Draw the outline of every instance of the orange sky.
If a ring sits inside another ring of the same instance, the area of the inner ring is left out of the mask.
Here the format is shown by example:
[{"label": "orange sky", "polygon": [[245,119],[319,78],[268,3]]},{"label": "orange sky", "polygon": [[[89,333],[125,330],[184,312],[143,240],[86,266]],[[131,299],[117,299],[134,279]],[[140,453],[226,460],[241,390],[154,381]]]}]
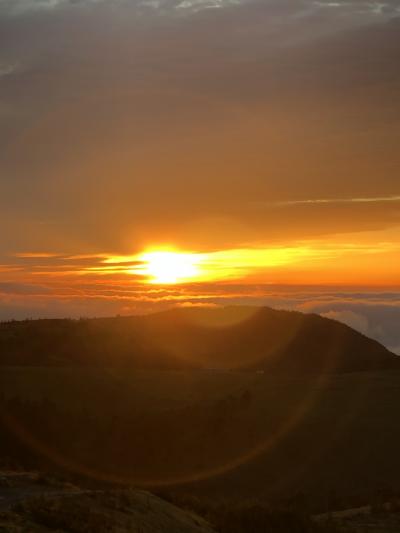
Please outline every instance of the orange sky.
[{"label": "orange sky", "polygon": [[400,286],[400,153],[397,146],[400,135],[399,15],[397,2],[289,0],[285,1],[217,0],[139,2],[109,1],[18,0],[0,3],[0,319],[30,316],[71,316],[145,312],[173,304],[280,303],[270,299],[271,286],[336,287],[391,292]]},{"label": "orange sky", "polygon": [[67,290],[71,285],[78,286],[87,282],[98,284],[100,297],[103,281],[138,286],[142,291],[151,290],[156,286],[191,284],[212,284],[225,283],[229,293],[229,283],[251,284],[373,286],[390,287],[399,286],[400,258],[400,242],[397,230],[343,235],[325,239],[296,241],[286,244],[244,246],[239,248],[211,249],[207,251],[185,250],[169,245],[151,246],[141,252],[124,255],[115,255],[110,253],[88,254],[80,253],[72,255],[47,252],[22,252],[10,255],[1,267],[0,273],[8,282],[53,285]]}]

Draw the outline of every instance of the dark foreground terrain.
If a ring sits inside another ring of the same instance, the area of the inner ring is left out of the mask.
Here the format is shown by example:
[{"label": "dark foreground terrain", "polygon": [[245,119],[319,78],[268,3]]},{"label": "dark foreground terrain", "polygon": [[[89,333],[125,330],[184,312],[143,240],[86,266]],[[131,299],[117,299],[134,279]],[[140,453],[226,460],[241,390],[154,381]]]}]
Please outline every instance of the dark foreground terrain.
[{"label": "dark foreground terrain", "polygon": [[264,501],[295,502],[314,513],[364,505],[382,493],[387,497],[400,492],[400,427],[398,423],[398,406],[400,402],[400,374],[395,372],[357,373],[315,377],[274,377],[263,374],[235,372],[141,372],[26,368],[22,369],[3,368],[0,382],[3,397],[0,401],[1,425],[0,456],[5,467],[54,472],[70,476],[72,481],[81,477],[104,482],[132,484],[151,490],[167,489],[208,501],[241,501],[254,498]]},{"label": "dark foreground terrain", "polygon": [[238,505],[200,505],[183,499],[178,503],[141,490],[131,488],[85,489],[34,473],[6,471],[0,473],[0,531],[7,533],[34,533],[47,532],[70,533],[232,533],[359,533],[367,531],[371,533],[394,533],[399,531],[400,521],[400,509],[398,501],[387,502],[381,505],[369,506],[321,515],[309,516],[298,509],[280,506],[275,508],[255,501]]},{"label": "dark foreground terrain", "polygon": [[213,533],[213,529],[206,521],[193,513],[179,508],[147,492],[136,490],[83,490],[76,487],[34,474],[20,473],[3,473],[0,480],[0,531],[9,532],[41,532],[50,531],[84,533],[100,533],[113,531],[118,532],[161,533]]},{"label": "dark foreground terrain", "polygon": [[[263,309],[256,312],[229,309],[222,312],[166,313],[143,319],[139,328],[134,318],[97,321],[41,321],[0,325],[0,467],[3,471],[42,472],[41,477],[63,479],[62,487],[40,488],[33,481],[24,486],[5,476],[0,493],[3,531],[69,531],[73,532],[130,531],[192,531],[189,526],[222,533],[352,531],[398,531],[397,507],[386,503],[397,502],[400,495],[400,426],[397,419],[400,402],[400,372],[397,358],[377,343],[336,322],[312,316]],[[139,520],[142,498],[151,503],[147,514],[162,513],[166,522],[151,519],[150,527]],[[166,501],[178,508],[175,525],[169,525],[171,506],[164,507]],[[364,508],[362,513],[330,516],[334,511]],[[166,349],[163,353],[147,349],[162,341]],[[171,367],[171,354],[179,355],[179,364]],[[230,349],[235,365],[228,365]],[[161,497],[144,496],[150,492]]]}]

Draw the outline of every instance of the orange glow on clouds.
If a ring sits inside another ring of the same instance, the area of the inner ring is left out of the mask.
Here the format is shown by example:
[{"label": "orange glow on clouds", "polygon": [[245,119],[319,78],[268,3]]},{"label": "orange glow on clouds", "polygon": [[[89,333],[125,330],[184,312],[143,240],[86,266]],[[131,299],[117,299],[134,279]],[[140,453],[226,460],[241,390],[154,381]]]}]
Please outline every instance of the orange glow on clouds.
[{"label": "orange glow on clouds", "polygon": [[205,252],[186,251],[171,247],[152,247],[142,253],[134,255],[102,257],[99,264],[84,271],[100,274],[121,274],[134,276],[146,283],[163,285],[238,280],[253,282],[314,283],[357,282],[358,278],[366,276],[374,280],[385,263],[390,277],[390,282],[396,282],[395,268],[389,268],[390,264],[394,266],[398,264],[400,245],[394,242],[361,242],[360,237],[358,242],[352,241],[305,241],[285,246],[266,246],[220,250]]},{"label": "orange glow on clouds", "polygon": [[108,265],[96,268],[96,272],[111,273],[124,272],[128,274],[146,277],[147,282],[154,284],[172,284],[193,282],[216,281],[231,279],[239,279],[265,269],[278,267],[321,255],[321,253],[305,246],[290,247],[259,249],[236,249],[203,253],[197,253],[181,251],[174,249],[152,249],[141,254],[130,256],[111,256],[101,262]]},{"label": "orange glow on clouds", "polygon": [[274,245],[262,244],[222,249],[201,251],[162,245],[154,245],[138,253],[122,255],[102,252],[87,254],[18,253],[7,263],[0,264],[0,281],[31,283],[59,282],[60,286],[86,279],[99,284],[115,281],[128,287],[132,284],[147,291],[153,290],[148,285],[172,286],[219,283],[229,292],[227,285],[239,282],[244,285],[259,284],[308,284],[375,285],[396,286],[400,284],[400,234],[396,230],[358,234],[338,235],[322,240],[311,240],[295,241]]}]

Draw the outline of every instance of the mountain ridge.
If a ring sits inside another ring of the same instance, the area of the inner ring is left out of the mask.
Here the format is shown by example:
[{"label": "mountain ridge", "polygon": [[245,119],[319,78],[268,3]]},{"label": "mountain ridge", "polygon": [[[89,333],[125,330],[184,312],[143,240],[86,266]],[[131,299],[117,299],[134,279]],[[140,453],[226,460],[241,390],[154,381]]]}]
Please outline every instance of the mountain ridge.
[{"label": "mountain ridge", "polygon": [[148,315],[73,320],[65,319],[49,319],[0,323],[0,366],[103,366],[124,365],[146,369],[252,370],[297,373],[346,372],[398,368],[399,359],[382,345],[340,322],[318,315],[261,307],[232,306],[220,308],[177,308]]}]

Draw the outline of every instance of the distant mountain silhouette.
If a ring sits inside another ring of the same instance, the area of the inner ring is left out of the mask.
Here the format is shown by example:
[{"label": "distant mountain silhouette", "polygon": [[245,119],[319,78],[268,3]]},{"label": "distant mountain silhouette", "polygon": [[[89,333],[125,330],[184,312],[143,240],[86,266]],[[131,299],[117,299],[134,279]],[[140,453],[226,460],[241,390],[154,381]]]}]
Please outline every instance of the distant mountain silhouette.
[{"label": "distant mountain silhouette", "polygon": [[123,366],[145,369],[184,369],[193,368],[213,371],[237,369],[297,373],[365,371],[400,367],[400,359],[377,342],[368,338],[343,324],[317,315],[266,308],[236,307],[220,308],[180,308],[151,315],[81,320],[44,320],[0,323],[0,366]]}]

